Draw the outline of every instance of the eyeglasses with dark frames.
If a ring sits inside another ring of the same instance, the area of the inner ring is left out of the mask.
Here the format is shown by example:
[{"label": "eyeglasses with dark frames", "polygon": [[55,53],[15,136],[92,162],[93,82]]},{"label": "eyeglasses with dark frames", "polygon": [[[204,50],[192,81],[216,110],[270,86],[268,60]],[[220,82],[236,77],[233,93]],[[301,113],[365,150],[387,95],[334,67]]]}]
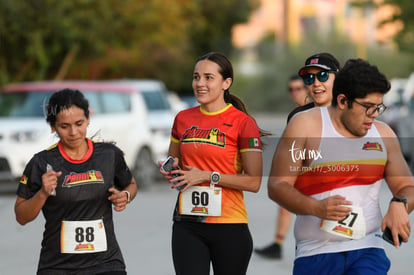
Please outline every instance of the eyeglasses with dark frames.
[{"label": "eyeglasses with dark frames", "polygon": [[354,99],[355,100],[351,100],[366,109],[366,114],[367,116],[371,116],[375,114],[375,112],[378,112],[378,115],[380,115],[388,108],[382,103],[378,105],[366,105],[359,102]]}]

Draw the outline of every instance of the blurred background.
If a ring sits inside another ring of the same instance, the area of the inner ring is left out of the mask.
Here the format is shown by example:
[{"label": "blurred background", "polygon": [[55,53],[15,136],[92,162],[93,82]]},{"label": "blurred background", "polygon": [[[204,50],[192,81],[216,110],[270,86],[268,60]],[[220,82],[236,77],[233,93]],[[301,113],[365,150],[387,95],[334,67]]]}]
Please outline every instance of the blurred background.
[{"label": "blurred background", "polygon": [[231,91],[246,100],[251,111],[288,112],[293,106],[287,94],[287,80],[304,62],[305,58],[314,53],[325,51],[331,52],[343,63],[349,58],[362,57],[377,65],[390,78],[407,78],[414,69],[414,2],[405,0],[227,0],[168,0],[125,0],[121,1],[75,0],[68,1],[46,0],[0,0],[0,84],[25,81],[75,79],[154,78],[162,80],[170,90],[181,96],[192,94],[191,87],[192,71],[195,58],[209,51],[220,51],[229,56],[235,66],[235,81]]}]

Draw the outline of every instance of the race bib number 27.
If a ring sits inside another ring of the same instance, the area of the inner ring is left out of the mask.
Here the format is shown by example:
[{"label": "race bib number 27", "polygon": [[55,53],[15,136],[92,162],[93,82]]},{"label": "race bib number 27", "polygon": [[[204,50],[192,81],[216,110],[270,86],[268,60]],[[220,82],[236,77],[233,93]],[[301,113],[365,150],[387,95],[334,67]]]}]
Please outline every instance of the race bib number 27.
[{"label": "race bib number 27", "polygon": [[352,239],[360,239],[365,237],[366,231],[365,221],[362,208],[357,206],[351,206],[347,205],[347,207],[353,208],[349,215],[342,220],[338,221],[326,220],[322,220],[320,227],[323,230],[327,232],[335,235]]},{"label": "race bib number 27", "polygon": [[196,186],[191,186],[184,192],[180,195],[179,210],[180,214],[188,215],[207,216],[221,216],[222,196],[222,188],[218,187]]}]

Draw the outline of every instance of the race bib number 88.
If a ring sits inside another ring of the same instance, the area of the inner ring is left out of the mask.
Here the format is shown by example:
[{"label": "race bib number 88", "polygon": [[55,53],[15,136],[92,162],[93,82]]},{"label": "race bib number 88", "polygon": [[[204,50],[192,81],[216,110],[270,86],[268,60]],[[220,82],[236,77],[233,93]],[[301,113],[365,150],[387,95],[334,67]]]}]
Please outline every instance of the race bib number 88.
[{"label": "race bib number 88", "polygon": [[190,186],[185,192],[181,193],[180,197],[179,206],[179,210],[180,214],[188,215],[207,216],[221,216],[222,196],[222,188],[218,187],[196,186]]},{"label": "race bib number 88", "polygon": [[61,232],[61,253],[81,254],[82,253],[92,253],[106,251],[107,247],[106,235],[103,220],[99,219],[100,220],[86,221],[62,221]]}]

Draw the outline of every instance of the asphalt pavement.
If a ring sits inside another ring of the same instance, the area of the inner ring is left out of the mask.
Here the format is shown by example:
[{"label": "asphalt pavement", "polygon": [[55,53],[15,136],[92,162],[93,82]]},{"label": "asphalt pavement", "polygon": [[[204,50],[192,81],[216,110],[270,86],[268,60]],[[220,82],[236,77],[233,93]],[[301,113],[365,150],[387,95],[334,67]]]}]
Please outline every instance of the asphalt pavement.
[{"label": "asphalt pavement", "polygon": [[[172,222],[172,212],[176,197],[176,191],[169,188],[169,183],[161,182],[146,190],[140,190],[135,200],[122,212],[114,214],[116,234],[126,262],[128,274],[174,275],[170,242]],[[44,223],[42,214],[34,221],[24,226],[20,226],[15,220],[13,206],[14,208],[15,194],[4,192],[4,186],[0,190],[0,260],[0,275],[35,274],[39,255]],[[264,152],[264,175],[261,189],[257,194],[245,192],[246,205],[249,217],[249,224],[255,247],[262,247],[268,245],[273,238],[277,213],[277,205],[267,197],[267,177],[277,138],[266,138],[267,145]],[[279,260],[271,260],[263,258],[253,253],[248,271],[248,275],[284,275],[291,274],[294,257],[294,239],[291,227],[284,244],[283,251],[283,258]],[[414,242],[412,238],[409,242],[402,245],[400,249],[396,249],[390,245],[384,244],[388,256],[391,260],[390,275],[406,275],[414,273]],[[285,117],[261,116],[256,119],[261,127],[272,131],[276,137],[280,135],[285,123]],[[381,194],[381,205],[384,214],[391,195],[384,183]],[[411,222],[413,227],[413,215],[411,215]]]}]

